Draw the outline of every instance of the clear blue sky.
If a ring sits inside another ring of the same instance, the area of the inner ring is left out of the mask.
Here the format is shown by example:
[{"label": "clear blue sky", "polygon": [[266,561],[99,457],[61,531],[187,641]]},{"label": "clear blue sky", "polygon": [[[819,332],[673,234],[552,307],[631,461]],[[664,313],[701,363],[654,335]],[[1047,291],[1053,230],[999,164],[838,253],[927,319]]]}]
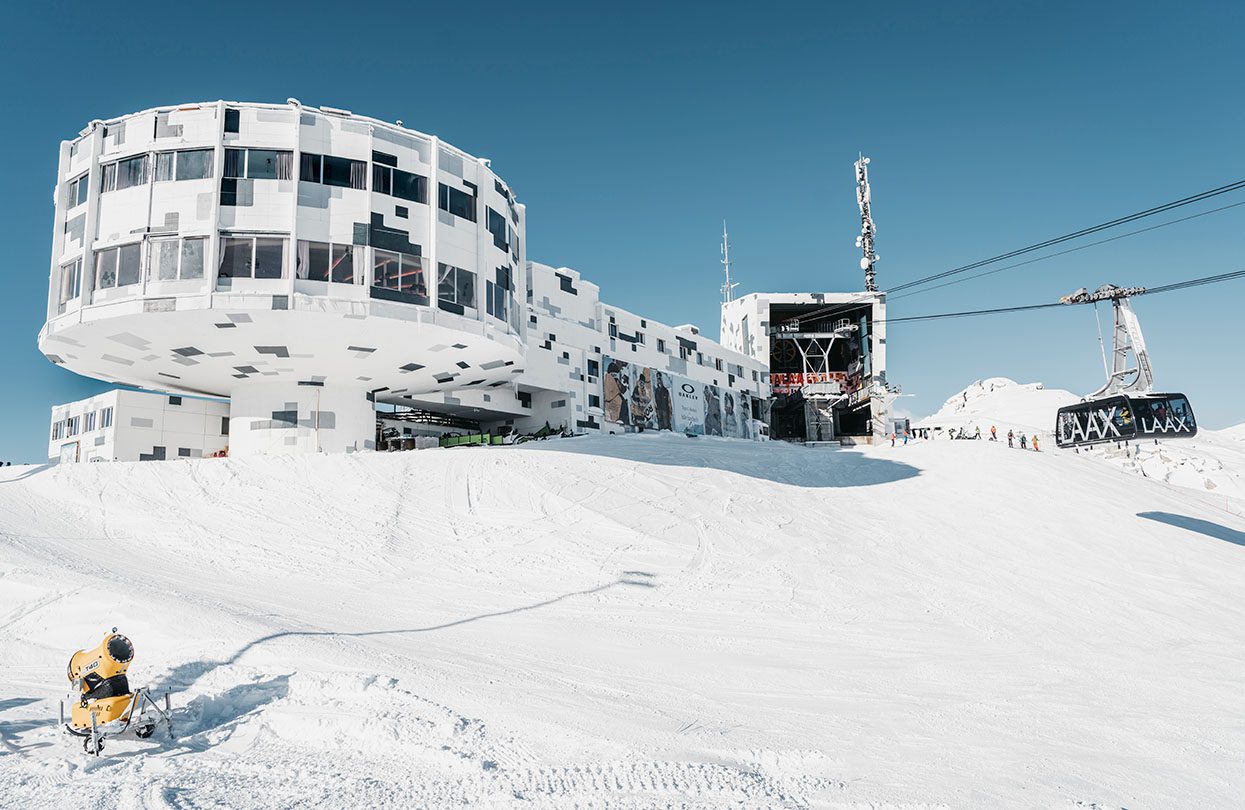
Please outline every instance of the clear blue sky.
[{"label": "clear blue sky", "polygon": [[[3,219],[6,243],[0,330],[6,395],[0,408],[0,459],[42,460],[50,407],[107,387],[50,365],[34,344],[44,318],[57,144],[91,121],[157,105],[217,98],[333,105],[414,126],[492,160],[528,207],[529,257],[582,270],[612,303],[669,323],[695,322],[716,334],[721,219],[730,221],[740,291],[859,289],[852,162],[860,150],[871,156],[883,288],[1245,177],[1244,7],[1237,3],[956,3],[849,4],[307,3],[284,9],[275,4],[154,4],[106,13],[100,4],[13,7],[6,16]],[[915,396],[900,403],[915,414],[927,413],[974,379],[998,374],[1086,393],[1101,384],[1102,371],[1091,308],[892,326],[889,377]],[[894,302],[891,316],[1036,302],[1104,282],[1148,285],[1245,268],[1244,206],[1134,238]],[[1245,281],[1136,300],[1162,388],[1187,392],[1206,427],[1245,422],[1245,385],[1240,379]]]}]

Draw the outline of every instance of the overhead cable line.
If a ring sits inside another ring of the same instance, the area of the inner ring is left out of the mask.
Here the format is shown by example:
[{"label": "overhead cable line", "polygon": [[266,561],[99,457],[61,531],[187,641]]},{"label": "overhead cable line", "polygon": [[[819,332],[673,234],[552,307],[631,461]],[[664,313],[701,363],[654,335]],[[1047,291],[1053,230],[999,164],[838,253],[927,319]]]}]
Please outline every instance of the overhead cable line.
[{"label": "overhead cable line", "polygon": [[888,293],[896,292],[980,267],[1052,246],[1147,217],[1237,190],[1245,188],[1245,179],[1236,182],[1135,213],[1012,251],[889,288]]},{"label": "overhead cable line", "polygon": [[892,298],[888,295],[888,300],[899,300],[914,295],[965,282],[1054,258],[1180,223],[1245,205],[1245,200],[1151,226],[1064,250],[993,269],[963,278],[959,278],[919,290],[915,290],[897,295]]},{"label": "overhead cable line", "polygon": [[[902,322],[924,321],[1016,312],[1073,306],[1090,303],[1092,301],[1077,301],[1066,303],[1060,301],[1028,305],[946,313],[909,316],[880,320],[873,322],[888,324]],[[1135,295],[1148,295],[1162,293],[1238,279],[1245,278],[1245,269],[1231,272],[1173,283],[1156,287],[1146,288]]]},{"label": "overhead cable line", "polygon": [[[896,292],[924,285],[930,282],[1059,244],[1114,227],[1238,190],[1245,189],[1245,180],[1241,180],[1093,226],[1012,251],[918,279],[890,288],[885,292],[888,296]],[[832,305],[787,319],[787,323],[808,320],[829,315],[846,310],[872,297],[873,293],[866,293],[846,302]],[[1238,203],[1161,224],[1155,228],[1143,229],[1114,238],[1121,238],[1230,208],[1242,204]],[[1075,248],[1011,266],[1008,269],[1081,249]],[[1100,244],[1113,240],[1107,239],[1093,244]]]}]

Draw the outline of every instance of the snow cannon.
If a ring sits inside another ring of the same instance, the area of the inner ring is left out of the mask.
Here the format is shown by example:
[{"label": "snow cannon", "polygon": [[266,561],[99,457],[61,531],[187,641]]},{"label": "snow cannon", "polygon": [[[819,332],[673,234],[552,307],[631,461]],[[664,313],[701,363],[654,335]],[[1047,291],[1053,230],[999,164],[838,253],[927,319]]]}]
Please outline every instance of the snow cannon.
[{"label": "snow cannon", "polygon": [[93,714],[97,723],[107,723],[121,718],[130,704],[131,696],[126,673],[134,656],[134,647],[128,638],[115,632],[115,627],[113,632],[106,634],[98,646],[89,650],[79,650],[71,656],[67,673],[68,679],[81,693],[81,700],[72,706],[70,724],[78,729],[90,729]]},{"label": "snow cannon", "polygon": [[[141,740],[150,737],[159,723],[164,723],[172,734],[168,694],[164,695],[164,708],[159,707],[145,689],[130,690],[127,673],[135,654],[133,643],[113,627],[95,648],[74,652],[66,670],[71,686],[69,722],[65,722],[63,700],[61,706],[61,723],[70,734],[82,738],[84,750],[97,756],[102,750],[104,738],[128,731]],[[147,708],[154,709],[153,714],[147,714]]]}]

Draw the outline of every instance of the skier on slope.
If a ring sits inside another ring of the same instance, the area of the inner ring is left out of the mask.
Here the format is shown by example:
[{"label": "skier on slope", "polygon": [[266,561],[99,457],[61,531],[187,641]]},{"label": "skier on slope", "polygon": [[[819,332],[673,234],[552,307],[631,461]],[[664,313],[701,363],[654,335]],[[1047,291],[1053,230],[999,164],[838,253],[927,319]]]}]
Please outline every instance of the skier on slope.
[{"label": "skier on slope", "polygon": [[1027,440],[1026,435],[1022,432],[1019,439],[1021,449],[1027,449]]},{"label": "skier on slope", "polygon": [[1040,452],[1039,447],[1039,441],[1038,436],[1039,435],[1035,434],[1032,443],[1033,447],[1033,451]]},{"label": "skier on slope", "polygon": [[891,446],[894,447],[895,445],[896,436],[894,432],[893,431],[890,435]]},{"label": "skier on slope", "polygon": [[996,427],[993,424],[990,429],[990,441],[996,441],[998,440]]},{"label": "skier on slope", "polygon": [[1014,432],[1009,429],[1007,436],[1009,448],[1014,448]]},{"label": "skier on slope", "polygon": [[981,440],[981,434],[980,427],[976,425],[975,429],[975,433],[973,437],[974,440]]}]

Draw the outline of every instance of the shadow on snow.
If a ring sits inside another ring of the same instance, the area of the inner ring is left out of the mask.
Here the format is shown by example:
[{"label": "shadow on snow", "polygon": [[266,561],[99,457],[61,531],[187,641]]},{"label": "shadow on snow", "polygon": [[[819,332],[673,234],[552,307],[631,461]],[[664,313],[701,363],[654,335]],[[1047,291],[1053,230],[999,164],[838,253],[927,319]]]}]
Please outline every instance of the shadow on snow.
[{"label": "shadow on snow", "polygon": [[919,469],[904,463],[875,457],[844,448],[822,447],[812,448],[778,441],[761,443],[705,437],[689,438],[667,434],[655,434],[592,440],[574,439],[528,443],[521,446],[524,451],[559,452],[607,457],[653,465],[714,469],[786,485],[813,488],[837,488],[870,486],[908,479],[920,475]]},{"label": "shadow on snow", "polygon": [[1139,512],[1137,516],[1146,519],[1180,528],[1241,546],[1245,546],[1245,532],[1237,530],[1206,520],[1164,512]]}]

